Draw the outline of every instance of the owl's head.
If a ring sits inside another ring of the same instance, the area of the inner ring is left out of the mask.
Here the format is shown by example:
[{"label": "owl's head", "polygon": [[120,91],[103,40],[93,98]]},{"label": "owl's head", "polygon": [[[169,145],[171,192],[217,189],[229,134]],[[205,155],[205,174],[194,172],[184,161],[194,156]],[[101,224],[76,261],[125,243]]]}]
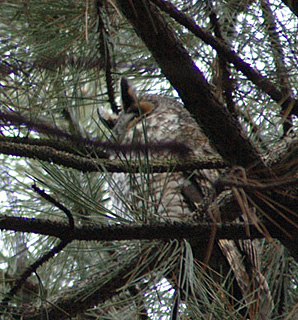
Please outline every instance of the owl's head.
[{"label": "owl's head", "polygon": [[[211,146],[208,139],[204,134],[198,124],[185,107],[174,98],[155,94],[148,94],[137,97],[132,87],[126,78],[122,78],[120,83],[121,89],[122,107],[122,111],[119,115],[113,130],[113,137],[120,143],[124,145],[130,145],[133,143],[143,143],[150,146],[151,150],[154,146],[154,156],[158,157],[176,153],[181,154],[181,149],[184,156],[189,154],[189,150],[192,150],[192,154],[197,156],[208,153],[214,155],[215,151]],[[160,152],[156,152],[157,148]]]},{"label": "owl's head", "polygon": [[129,129],[137,122],[141,120],[141,118],[151,113],[155,107],[153,103],[142,98],[138,99],[133,88],[125,77],[122,77],[120,84],[121,95],[122,105],[122,111],[119,116],[117,121],[113,129],[113,131],[116,136],[120,136],[124,131]]}]

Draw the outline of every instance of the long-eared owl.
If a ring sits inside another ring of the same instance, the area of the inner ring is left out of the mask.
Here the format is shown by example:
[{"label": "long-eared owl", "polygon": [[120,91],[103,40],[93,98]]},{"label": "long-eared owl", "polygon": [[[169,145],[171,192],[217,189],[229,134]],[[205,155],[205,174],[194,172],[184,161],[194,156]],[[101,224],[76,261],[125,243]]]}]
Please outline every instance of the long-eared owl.
[{"label": "long-eared owl", "polygon": [[[121,217],[133,222],[139,223],[172,222],[176,221],[180,222],[193,223],[198,220],[203,223],[208,218],[208,214],[199,217],[194,213],[197,205],[203,202],[207,198],[213,197],[213,184],[220,174],[215,170],[202,169],[191,172],[151,172],[149,164],[151,160],[182,161],[194,156],[204,159],[208,156],[218,155],[197,123],[183,105],[172,98],[156,95],[145,95],[137,98],[132,88],[126,79],[122,77],[121,84],[122,111],[113,129],[113,140],[122,147],[119,151],[115,151],[111,157],[121,159],[130,168],[133,164],[139,165],[140,171],[127,173],[115,173],[111,175],[110,183],[111,187],[111,196],[114,213]],[[221,263],[228,273],[230,269],[235,273],[236,285],[242,296],[249,291],[250,285],[256,294],[252,294],[253,299],[258,299],[266,314],[272,308],[267,284],[259,269],[258,254],[255,244],[251,240],[243,241],[219,240],[214,246],[209,262],[212,268],[221,269]],[[200,246],[194,246],[194,257],[200,260],[204,258],[204,248]],[[248,260],[249,270],[243,263],[243,256]]]},{"label": "long-eared owl", "polygon": [[[123,151],[116,156],[129,164],[142,164],[141,173],[131,174],[118,173],[113,175],[113,180],[117,189],[113,203],[114,209],[118,215],[128,217],[133,220],[146,222],[169,221],[190,222],[193,218],[191,213],[195,208],[195,203],[199,203],[209,191],[212,181],[216,179],[216,173],[209,170],[201,170],[196,175],[196,179],[189,173],[173,172],[151,173],[146,163],[152,160],[178,160],[182,161],[192,156],[197,156],[203,159],[216,153],[196,122],[182,104],[171,98],[155,95],[145,95],[137,99],[132,88],[126,79],[122,77],[121,84],[122,103],[123,109],[113,130],[113,134],[117,142],[123,146]],[[135,147],[130,149],[130,145]],[[200,183],[197,182],[200,177]]]}]

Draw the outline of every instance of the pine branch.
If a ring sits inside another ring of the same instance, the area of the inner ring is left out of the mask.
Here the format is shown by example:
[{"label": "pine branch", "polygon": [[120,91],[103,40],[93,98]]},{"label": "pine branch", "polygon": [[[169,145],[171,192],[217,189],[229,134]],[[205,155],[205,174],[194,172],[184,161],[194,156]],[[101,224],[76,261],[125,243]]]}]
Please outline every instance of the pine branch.
[{"label": "pine branch", "polygon": [[64,212],[68,219],[70,229],[74,229],[75,224],[73,216],[71,212],[63,205],[51,196],[49,195],[43,190],[39,188],[34,184],[33,186],[32,184],[32,189],[43,198],[50,203],[52,203],[52,204],[63,212]]},{"label": "pine branch", "polygon": [[[40,303],[31,305],[26,308],[15,309],[14,312],[21,314],[23,320],[41,320],[45,315],[52,320],[67,320],[71,317],[79,314],[94,306],[104,302],[120,293],[129,280],[129,275],[135,272],[136,265],[142,261],[139,255],[128,263],[117,269],[107,272],[99,272],[89,279],[78,282],[77,284],[68,290],[63,290],[60,294],[53,297],[47,303],[41,304]],[[144,276],[151,271],[148,267],[138,272],[138,276]],[[103,282],[103,279],[109,279],[104,281],[104,286],[99,286],[99,284]]]},{"label": "pine branch", "polygon": [[[298,102],[290,97],[285,97],[269,81],[238,57],[236,53],[231,51],[209,34],[203,31],[186,16],[181,16],[177,10],[169,2],[154,0],[150,3],[139,0],[132,1],[126,0],[118,0],[117,4],[122,13],[132,25],[151,53],[167,78],[180,95],[186,107],[200,124],[223,158],[234,164],[249,169],[261,179],[267,179],[271,177],[271,172],[266,167],[256,149],[220,103],[213,97],[211,89],[202,73],[196,66],[175,33],[155,6],[151,4],[153,2],[166,12],[169,12],[182,24],[223,55],[256,84],[276,101],[289,108],[289,112],[298,113]],[[298,251],[296,241],[297,227],[293,220],[293,213],[297,212],[297,201],[288,197],[284,197],[276,192],[269,196],[270,201],[259,192],[248,192],[251,201],[272,226],[279,226],[281,230],[285,230],[293,237],[289,239],[286,235],[282,235],[278,238],[291,250],[292,254],[298,256]]]},{"label": "pine branch", "polygon": [[[233,118],[219,102],[215,98],[210,87],[207,82],[202,73],[196,66],[181,42],[178,39],[174,31],[165,20],[155,6],[147,2],[140,0],[132,2],[128,0],[117,0],[118,6],[124,15],[133,26],[152,54],[164,74],[178,92],[186,107],[199,123],[222,156],[231,163],[247,167],[254,165],[258,168],[265,168],[258,153],[247,138],[240,127],[236,124]],[[225,51],[221,53],[225,56]]]},{"label": "pine branch", "polygon": [[200,27],[189,17],[180,11],[168,1],[158,0],[150,0],[163,11],[167,13],[178,22],[214,49],[228,61],[234,65],[236,69],[240,71],[260,89],[271,97],[275,101],[282,106],[283,109],[290,109],[290,114],[298,115],[298,101],[278,90],[274,84],[260,74],[259,71],[255,70],[247,63],[240,58],[235,52],[230,49],[221,41],[213,37],[210,33],[205,31]]},{"label": "pine branch", "polygon": [[99,49],[101,56],[104,61],[105,75],[109,100],[113,113],[117,114],[119,113],[119,109],[115,101],[115,97],[112,76],[112,65],[110,49],[108,41],[109,35],[104,23],[101,12],[103,7],[103,3],[98,0],[96,4],[98,21],[99,43]]},{"label": "pine branch", "polygon": [[[144,164],[140,163],[129,163],[116,159],[106,159],[106,155],[101,151],[95,148],[93,149],[86,147],[74,145],[72,146],[68,143],[59,141],[42,139],[14,138],[6,138],[0,137],[0,153],[8,155],[36,159],[57,164],[66,167],[76,169],[82,172],[100,172],[104,171],[113,172],[136,172],[144,171]],[[153,172],[184,171],[199,169],[218,169],[228,166],[218,157],[209,157],[205,159],[201,159],[188,157],[188,159],[175,160],[170,161],[161,161],[155,160],[146,165],[146,170]],[[180,145],[175,142],[149,146],[142,144],[135,144],[134,146],[124,145],[101,144],[104,146],[115,149],[121,150],[128,153],[134,150],[153,150],[172,149],[176,151],[179,149]]]},{"label": "pine branch", "polygon": [[[296,198],[292,198],[283,195],[277,192],[272,192],[269,196],[270,201],[264,201],[265,194],[256,191],[261,188],[253,188],[253,186],[247,184],[246,189],[253,203],[268,220],[272,224],[271,229],[281,228],[279,230],[286,230],[287,234],[294,238],[288,238],[282,231],[278,237],[292,253],[294,256],[298,255],[295,243],[295,236],[297,233],[297,226],[292,222],[296,219],[291,212],[296,212],[297,208],[297,202]],[[31,146],[14,144],[12,145],[0,144],[0,151],[3,153],[13,154],[21,156],[30,156],[41,160],[50,161],[87,172],[88,171],[99,171],[103,164],[112,172],[124,172],[126,167],[127,172],[137,172],[141,166],[130,164],[128,168],[123,162],[105,159],[96,163],[94,159],[88,159],[78,156],[67,154],[61,151],[56,151],[49,147]],[[223,163],[212,163],[209,158],[205,163],[200,162],[195,164],[191,162],[183,161],[174,165],[173,170],[193,170],[196,168],[202,168],[204,164],[207,166],[203,168],[211,168],[214,164],[218,168]],[[151,162],[152,170],[156,170],[156,172],[168,172],[169,168],[169,163],[160,166],[161,163]],[[294,142],[294,150],[290,149],[289,154],[290,160],[297,151],[296,144]],[[292,167],[291,161],[288,169],[296,172],[297,164]],[[222,209],[223,212],[228,212],[230,209],[230,204],[227,204],[228,210]],[[276,209],[274,203],[278,203],[280,207]],[[285,145],[293,148],[293,143]],[[283,168],[284,174],[287,173],[286,168]],[[12,153],[15,147],[17,152]],[[288,156],[283,156],[284,160]],[[237,211],[239,216],[241,211]],[[17,149],[20,145],[21,150]],[[280,150],[285,154],[283,149]],[[272,154],[275,158],[275,153]],[[231,200],[232,204],[235,201]]]},{"label": "pine branch", "polygon": [[[4,299],[1,301],[0,305],[3,306],[7,306],[7,305],[18,291],[19,291],[26,282],[27,280],[40,266],[48,261],[61,251],[69,244],[69,240],[61,240],[57,245],[44,254],[27,268],[26,269],[20,276],[16,281],[14,285],[6,295]],[[1,310],[0,313],[1,315]]]},{"label": "pine branch", "polygon": [[[285,62],[285,57],[280,39],[280,37],[276,23],[276,19],[268,1],[262,0],[260,2],[264,18],[264,22],[271,47],[273,60],[275,65],[275,71],[277,76],[277,80],[279,85],[281,89],[281,93],[286,97],[292,95],[290,85],[289,76],[287,72],[287,68]],[[291,117],[292,111],[291,113],[288,105],[282,105],[281,115],[284,117],[283,122],[284,135],[288,134],[287,133],[293,125]]]},{"label": "pine branch", "polygon": [[[5,306],[9,303],[16,293],[20,290],[27,280],[38,268],[64,249],[72,240],[68,238],[64,238],[62,234],[60,242],[59,243],[43,255],[28,267],[26,269],[23,273],[19,276],[14,285],[11,289],[6,295],[6,297],[2,300],[1,305]],[[72,215],[70,211],[63,205],[47,194],[36,186],[31,186],[38,194],[64,212],[68,218],[69,222],[69,226],[70,230],[74,230],[74,220]]]},{"label": "pine branch", "polygon": [[[42,219],[3,216],[0,221],[0,230],[4,231],[25,232],[55,237],[60,239],[64,239],[68,241],[113,241],[136,240],[167,240],[176,239],[181,240],[186,238],[190,240],[204,241],[209,239],[211,230],[216,229],[216,235],[215,239],[246,239],[263,238],[264,236],[253,224],[231,223],[218,224],[216,223],[199,223],[195,224],[177,223],[163,223],[151,225],[102,225],[82,226],[71,228],[67,223],[53,221]],[[265,224],[264,226],[268,229],[272,237],[280,237],[280,230],[277,228],[274,229]],[[249,234],[245,231],[250,230]]]},{"label": "pine branch", "polygon": [[[229,111],[236,121],[239,119],[237,110],[236,105],[233,99],[234,84],[231,77],[231,73],[229,65],[225,57],[219,53],[215,59],[215,63],[219,65],[218,66],[213,74],[212,81],[215,85],[217,90],[221,91],[220,98],[222,95],[225,99],[227,107]],[[222,32],[222,27],[219,23],[218,18],[210,2],[209,14],[209,18],[214,30],[215,35],[218,40],[222,42],[227,46],[227,43],[224,36]],[[227,29],[225,33],[230,33],[235,27],[235,22],[236,20],[234,16],[230,21],[225,21],[226,25],[223,26]]]},{"label": "pine branch", "polygon": [[66,55],[62,54],[58,55],[54,57],[43,57],[41,56],[31,62],[27,61],[26,62],[14,60],[14,62],[10,63],[3,61],[0,62],[0,73],[2,78],[6,78],[9,74],[13,74],[18,75],[23,74],[27,77],[29,73],[32,73],[35,69],[42,70],[53,71],[65,66],[69,67],[70,66],[75,68],[82,69],[87,71],[93,69],[99,69],[103,68],[104,63],[104,59],[98,59],[94,57],[82,56],[75,56],[70,53]]}]

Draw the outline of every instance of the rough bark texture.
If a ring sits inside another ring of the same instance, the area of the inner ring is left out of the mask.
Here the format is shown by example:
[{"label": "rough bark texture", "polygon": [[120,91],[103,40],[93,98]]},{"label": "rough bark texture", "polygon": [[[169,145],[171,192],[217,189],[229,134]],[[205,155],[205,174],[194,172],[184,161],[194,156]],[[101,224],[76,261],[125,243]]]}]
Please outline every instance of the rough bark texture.
[{"label": "rough bark texture", "polygon": [[[202,73],[194,63],[188,53],[156,7],[149,2],[140,0],[131,1],[127,0],[117,0],[117,5],[126,18],[130,22],[153,56],[164,74],[178,92],[186,107],[194,116],[218,151],[230,164],[244,167],[249,172],[252,179],[261,180],[275,178],[276,174],[267,169],[260,156],[247,138],[221,103],[214,97],[210,88]],[[281,231],[279,238],[296,257],[298,256],[297,239],[297,226],[296,222],[297,200],[280,194],[278,189],[267,192],[248,192],[250,199],[265,219],[274,225],[279,227]]]},{"label": "rough bark texture", "polygon": [[204,77],[172,30],[161,15],[156,7],[147,2],[139,0],[132,2],[128,0],[117,1],[120,10],[134,27],[137,33],[142,39],[160,67],[164,74],[178,92],[183,101],[185,106],[200,124],[221,155],[231,163],[247,167],[253,164],[259,167],[263,167],[262,162],[257,152],[230,115],[226,111],[223,105],[216,100],[211,91],[211,89]]}]

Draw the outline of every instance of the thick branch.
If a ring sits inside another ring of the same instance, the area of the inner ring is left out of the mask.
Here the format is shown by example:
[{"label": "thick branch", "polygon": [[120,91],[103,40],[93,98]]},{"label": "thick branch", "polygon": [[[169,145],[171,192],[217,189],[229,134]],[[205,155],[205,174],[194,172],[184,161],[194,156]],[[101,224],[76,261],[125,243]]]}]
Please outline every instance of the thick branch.
[{"label": "thick branch", "polygon": [[[29,156],[36,159],[37,158],[41,160],[50,161],[80,170],[85,172],[90,171],[100,171],[103,166],[107,167],[107,170],[114,172],[133,172],[137,172],[140,167],[137,163],[134,168],[132,163],[128,166],[124,163],[120,161],[104,159],[100,160],[93,159],[89,159],[58,151],[50,147],[46,147],[9,143],[4,142],[0,144],[0,152],[22,156]],[[288,239],[284,232],[280,231],[278,237],[284,244],[294,255],[298,255],[295,237],[297,233],[297,226],[291,222],[296,219],[291,212],[297,212],[297,200],[294,198],[284,197],[277,193],[272,193],[268,197],[274,201],[271,204],[261,198],[259,193],[256,197],[255,190],[247,189],[254,202],[263,214],[272,224],[271,229],[286,230],[288,235],[293,237]],[[207,168],[218,167],[224,163],[220,162],[210,162],[210,158],[203,162],[192,162],[190,158],[190,162],[182,161],[173,166],[173,170],[178,170],[183,171],[198,168],[202,169],[204,164]],[[150,169],[160,172],[164,171],[168,173],[169,167],[168,163],[164,164],[152,162]],[[294,151],[290,149],[290,159],[284,160],[292,163],[291,159],[297,150],[294,146]],[[230,213],[230,209],[228,204],[228,209],[222,208],[221,211],[228,216]],[[291,171],[296,170],[295,164]],[[280,205],[276,209],[276,203]],[[279,213],[283,212],[284,217]],[[144,167],[140,164],[143,171]],[[147,166],[146,170],[150,170]]]},{"label": "thick branch", "polygon": [[174,32],[169,26],[156,8],[148,2],[140,0],[133,1],[125,0],[118,0],[117,2],[120,9],[129,21],[134,27],[150,51],[165,75],[178,92],[184,103],[186,108],[193,114],[217,148],[221,155],[231,163],[240,165],[246,167],[253,165],[264,168],[261,164],[262,162],[257,152],[251,144],[249,140],[245,137],[231,116],[221,104],[214,97],[208,84],[200,70],[196,66],[182,44],[177,38]]},{"label": "thick branch", "polygon": [[260,89],[271,97],[275,101],[279,104],[281,104],[284,110],[289,108],[291,113],[298,115],[298,101],[292,98],[287,94],[285,95],[282,91],[278,90],[272,82],[261,75],[260,72],[254,69],[247,63],[240,58],[235,52],[225,45],[225,43],[213,37],[211,33],[205,31],[201,28],[189,17],[175,8],[171,3],[160,0],[150,0],[154,3],[161,9],[168,14],[198,37],[217,51],[220,55],[224,56],[226,60],[234,65],[236,69],[240,71]]},{"label": "thick branch", "polygon": [[95,157],[100,158],[106,158],[108,157],[107,153],[101,150],[95,146],[89,145],[83,141],[79,143],[71,143],[70,141],[59,139],[50,139],[34,138],[30,138],[10,137],[0,136],[0,144],[5,143],[4,145],[11,143],[15,143],[16,144],[33,146],[48,147],[52,148],[57,151],[61,151],[72,154],[77,155],[83,156],[87,156],[91,154]]},{"label": "thick branch", "polygon": [[[267,179],[270,175],[257,152],[248,139],[244,136],[239,128],[223,106],[215,99],[208,84],[200,70],[196,66],[180,41],[155,6],[141,0],[130,1],[126,0],[117,0],[118,7],[133,26],[150,51],[165,75],[177,91],[184,102],[185,106],[195,117],[223,157],[230,162],[246,168],[253,168],[253,172],[258,174],[258,178],[263,178]],[[284,245],[290,245],[292,250],[297,254],[297,243],[294,238],[297,233],[296,227],[292,220],[292,212],[297,212],[297,200],[280,196],[278,193],[273,193],[271,197],[272,203],[260,198],[260,194],[251,192],[250,197],[266,218],[274,226],[278,226],[283,230],[287,230],[292,237],[288,244],[283,240]],[[237,62],[247,74],[251,74],[252,79],[257,75],[249,65],[244,63],[235,53],[222,51],[223,46],[218,46],[217,50],[221,50],[222,55],[227,54],[227,61],[231,57],[235,57],[235,67]],[[284,98],[271,86],[269,91],[271,96],[276,100]],[[265,87],[268,85],[265,78],[260,75],[256,80],[259,86]],[[285,101],[290,107],[297,108],[295,100]],[[276,203],[282,203],[281,207],[277,208]],[[288,205],[291,211],[286,211]],[[218,45],[219,41],[213,44]],[[290,219],[287,218],[290,213]]]},{"label": "thick branch", "polygon": [[43,161],[50,162],[67,167],[76,169],[85,172],[100,171],[100,165],[98,161],[97,165],[95,160],[81,157],[76,155],[61,151],[59,151],[54,148],[46,146],[30,145],[26,144],[22,144],[11,142],[0,142],[0,153],[8,155],[28,158],[41,160]]},{"label": "thick branch", "polygon": [[[167,240],[176,239],[181,240],[186,238],[198,241],[204,241],[209,239],[212,230],[216,229],[216,235],[215,239],[252,239],[265,237],[253,225],[249,225],[250,232],[249,236],[246,232],[248,225],[239,223],[225,224],[203,223],[192,225],[180,223],[173,224],[167,223],[163,223],[152,225],[131,225],[83,226],[72,229],[68,224],[64,223],[41,219],[32,219],[21,217],[12,217],[4,216],[0,221],[0,230],[5,231],[26,232],[55,237],[65,240],[71,241],[75,240],[82,241],[112,241],[135,240]],[[269,231],[272,237],[279,236],[280,230],[276,228]]]},{"label": "thick branch", "polygon": [[282,0],[283,3],[290,8],[290,9],[298,18],[298,4],[297,0]]},{"label": "thick branch", "polygon": [[[0,141],[0,153],[13,156],[24,157],[53,163],[66,167],[76,169],[82,172],[102,172],[105,170],[109,172],[138,172],[146,170],[150,170],[150,172],[157,172],[182,171],[201,169],[219,169],[228,166],[220,158],[214,157],[209,157],[205,159],[191,158],[168,162],[155,160],[150,162],[150,167],[147,165],[144,170],[144,164],[130,162],[129,164],[124,161],[115,159],[113,160],[99,157],[105,154],[101,152],[93,152],[90,148],[82,149],[78,152],[75,146],[73,148],[68,144],[60,142],[55,147],[55,142],[50,140],[26,139],[18,139],[2,138]],[[124,150],[126,147],[131,150],[129,146],[123,146]],[[137,146],[140,150],[142,146]],[[92,154],[95,158],[91,158]]]}]

